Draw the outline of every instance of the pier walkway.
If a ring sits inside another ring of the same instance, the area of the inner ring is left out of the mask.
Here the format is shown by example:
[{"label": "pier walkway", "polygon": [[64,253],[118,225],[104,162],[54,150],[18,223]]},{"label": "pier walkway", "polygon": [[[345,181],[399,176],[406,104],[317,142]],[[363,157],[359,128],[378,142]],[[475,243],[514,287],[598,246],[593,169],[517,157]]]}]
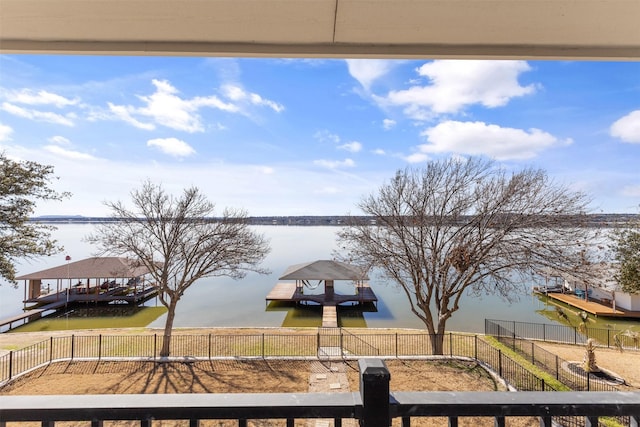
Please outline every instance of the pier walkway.
[{"label": "pier walkway", "polygon": [[595,300],[586,300],[573,294],[553,293],[551,292],[544,294],[550,298],[564,303],[596,316],[620,317],[629,318],[640,318],[640,312],[636,311],[629,311],[623,310],[616,308],[614,311],[614,308]]}]

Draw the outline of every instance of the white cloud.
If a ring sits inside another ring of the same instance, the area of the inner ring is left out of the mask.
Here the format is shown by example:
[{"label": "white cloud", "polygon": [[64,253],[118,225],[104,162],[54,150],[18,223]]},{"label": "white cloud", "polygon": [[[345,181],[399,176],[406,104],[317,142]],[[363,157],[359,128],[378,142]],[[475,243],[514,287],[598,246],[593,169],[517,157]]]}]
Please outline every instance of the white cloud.
[{"label": "white cloud", "polygon": [[48,137],[48,141],[54,144],[61,145],[71,145],[71,141],[68,139],[62,136],[54,136],[49,138]]},{"label": "white cloud", "polygon": [[383,129],[388,130],[394,128],[397,123],[395,120],[389,119],[384,119],[383,122]]},{"label": "white cloud", "polygon": [[[108,107],[110,111],[114,117],[124,122],[132,125],[140,129],[147,130],[153,130],[157,127],[152,123],[145,123],[140,121],[133,117],[131,113],[135,113],[135,108],[126,106],[115,105],[109,102]],[[94,116],[95,118],[99,118],[98,116]]]},{"label": "white cloud", "polygon": [[350,75],[355,79],[368,91],[373,83],[378,79],[388,73],[391,68],[398,62],[398,61],[366,59],[347,59],[346,61]]},{"label": "white cloud", "polygon": [[362,146],[363,147],[361,143],[356,141],[351,141],[353,142],[346,143],[337,147],[339,149],[348,151],[354,153],[356,153],[362,150]]},{"label": "white cloud", "polygon": [[26,109],[10,103],[4,102],[2,105],[1,109],[10,114],[20,117],[36,121],[52,123],[71,127],[74,126],[73,118],[74,120],[76,118],[75,114],[71,113],[64,115],[51,112],[47,112],[31,109]]},{"label": "white cloud", "polygon": [[265,106],[277,112],[281,112],[284,111],[284,106],[274,101],[266,99],[255,93],[246,92],[244,89],[237,85],[226,84],[222,87],[222,91],[225,96],[231,100],[237,102],[247,102],[253,105],[260,106]]},{"label": "white cloud", "polygon": [[334,160],[336,161],[320,159],[322,160],[315,160],[314,163],[315,165],[323,167],[330,169],[335,169],[355,167],[355,163],[351,158],[347,158],[342,161]]},{"label": "white cloud", "polygon": [[[108,102],[109,109],[114,117],[141,129],[152,130],[158,125],[190,133],[203,132],[205,129],[202,118],[198,112],[203,108],[211,108],[230,113],[239,113],[246,114],[243,107],[248,105],[266,107],[278,112],[284,111],[284,106],[273,101],[266,99],[255,93],[246,92],[238,86],[232,85],[226,85],[221,88],[222,95],[232,102],[227,102],[215,95],[186,98],[181,97],[179,90],[172,85],[169,81],[153,79],[152,83],[155,87],[155,92],[147,96],[141,95],[137,97],[145,104],[140,107],[129,105],[116,105]],[[145,117],[154,123],[146,123],[138,117]],[[93,119],[102,117],[98,114],[94,114]],[[222,126],[218,124],[218,128]]]},{"label": "white cloud", "polygon": [[12,132],[13,134],[13,130],[10,126],[4,125],[0,123],[0,141],[7,141],[12,140],[10,136]]},{"label": "white cloud", "polygon": [[611,125],[610,132],[612,136],[620,139],[625,142],[632,143],[640,143],[640,110],[636,110],[619,119]]},{"label": "white cloud", "polygon": [[260,172],[266,175],[270,175],[275,173],[275,169],[272,167],[266,166],[262,166],[257,169],[260,171]]},{"label": "white cloud", "polygon": [[328,142],[338,144],[341,140],[339,136],[330,132],[327,130],[320,130],[322,131],[318,131],[313,135],[315,139],[319,141],[320,142]]},{"label": "white cloud", "polygon": [[548,133],[538,129],[525,130],[512,128],[505,128],[495,125],[482,122],[470,122],[446,121],[424,131],[422,135],[427,137],[428,143],[418,147],[422,153],[450,153],[468,155],[487,155],[498,160],[519,159],[527,159],[535,157],[542,151],[554,146],[567,145],[573,142],[569,139],[563,141]]},{"label": "white cloud", "polygon": [[428,79],[430,84],[424,85],[416,85],[404,90],[392,91],[384,98],[378,98],[379,102],[388,105],[404,106],[406,115],[414,119],[422,120],[430,118],[434,114],[458,113],[468,106],[478,104],[492,108],[506,105],[512,98],[532,94],[535,90],[535,85],[521,86],[517,80],[520,74],[531,69],[525,61],[453,60],[437,60],[422,65],[417,71],[419,75]]},{"label": "white cloud", "polygon": [[82,161],[91,160],[95,160],[96,158],[88,153],[84,153],[72,150],[65,149],[57,145],[48,145],[43,147],[44,150],[51,153],[64,158],[72,160],[84,160]]},{"label": "white cloud", "polygon": [[160,138],[147,141],[147,146],[157,148],[164,153],[176,157],[186,157],[190,155],[195,154],[195,150],[189,145],[185,142],[176,138]]},{"label": "white cloud", "polygon": [[22,89],[24,90],[8,92],[5,95],[9,102],[30,105],[52,105],[59,108],[79,104],[79,99],[71,99],[49,92],[42,90],[36,92],[29,89]]},{"label": "white cloud", "polygon": [[386,154],[385,150],[381,149],[382,148],[377,148],[372,151],[373,154],[380,155],[386,155]]},{"label": "white cloud", "polygon": [[405,157],[404,158],[407,162],[412,164],[425,162],[429,160],[429,156],[426,154],[421,152],[417,152],[412,154]]}]

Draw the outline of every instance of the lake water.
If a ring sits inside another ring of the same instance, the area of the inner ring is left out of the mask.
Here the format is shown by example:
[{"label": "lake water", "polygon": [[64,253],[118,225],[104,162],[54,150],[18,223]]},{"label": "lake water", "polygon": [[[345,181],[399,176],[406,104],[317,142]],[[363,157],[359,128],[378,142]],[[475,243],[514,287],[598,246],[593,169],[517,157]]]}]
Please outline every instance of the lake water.
[{"label": "lake water", "polygon": [[[225,278],[212,278],[199,280],[187,290],[178,305],[174,326],[179,327],[270,327],[305,325],[308,319],[319,322],[319,311],[281,307],[267,306],[264,299],[288,266],[305,262],[332,258],[332,253],[336,246],[336,227],[255,226],[255,230],[263,234],[270,240],[271,250],[263,265],[271,271],[269,275],[248,274],[242,281]],[[484,318],[512,320],[541,323],[549,323],[549,319],[539,312],[546,310],[550,313],[554,310],[528,292],[530,285],[525,284],[519,296],[519,301],[510,304],[495,296],[485,296],[481,298],[465,295],[461,303],[461,308],[447,323],[447,330],[471,332],[484,332]],[[380,328],[391,327],[424,328],[422,322],[411,312],[405,295],[393,283],[373,277],[370,283],[379,300],[376,311],[355,315],[354,325]],[[66,254],[70,255],[74,261],[92,256],[96,249],[82,240],[92,232],[94,226],[90,224],[66,224],[58,227],[53,236],[65,247],[65,252],[51,257],[42,258],[18,264],[18,274],[25,274],[64,264]],[[24,282],[16,290],[4,282],[0,287],[0,319],[21,313],[24,290]],[[163,327],[166,319],[164,314],[151,323],[149,327]]]}]

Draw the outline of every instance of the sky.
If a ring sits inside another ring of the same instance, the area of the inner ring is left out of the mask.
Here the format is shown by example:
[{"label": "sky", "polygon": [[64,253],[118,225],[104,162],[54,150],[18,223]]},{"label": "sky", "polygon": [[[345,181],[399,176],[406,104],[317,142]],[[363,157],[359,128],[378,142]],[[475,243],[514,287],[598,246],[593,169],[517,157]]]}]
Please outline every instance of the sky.
[{"label": "sky", "polygon": [[245,209],[250,216],[275,215],[333,215],[360,214],[356,204],[403,168],[419,168],[431,160],[480,156],[493,159],[502,167],[515,171],[526,167],[543,168],[554,181],[590,195],[592,213],[640,213],[640,62],[439,60],[382,60],[28,55],[0,55],[0,150],[13,160],[30,160],[55,167],[54,189],[73,193],[63,202],[38,203],[35,215],[109,216],[104,201],[130,201],[130,193],[148,179],[177,195],[186,187],[197,186],[215,205],[218,214],[226,207]]}]

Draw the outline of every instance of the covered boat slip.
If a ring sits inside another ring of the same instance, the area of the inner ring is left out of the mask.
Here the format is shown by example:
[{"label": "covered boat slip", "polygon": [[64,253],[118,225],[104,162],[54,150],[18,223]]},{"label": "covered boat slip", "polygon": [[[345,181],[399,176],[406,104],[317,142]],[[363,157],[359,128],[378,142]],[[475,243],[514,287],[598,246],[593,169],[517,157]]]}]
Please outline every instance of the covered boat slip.
[{"label": "covered boat slip", "polygon": [[26,322],[36,320],[48,312],[65,308],[70,304],[85,303],[104,303],[119,302],[133,304],[141,303],[158,294],[156,288],[149,282],[145,281],[145,277],[148,273],[147,268],[135,264],[132,260],[118,257],[93,257],[17,277],[17,280],[25,280],[24,305],[25,313],[0,320],[0,327],[8,325],[10,329],[13,323],[21,321]]},{"label": "covered boat slip", "polygon": [[[278,282],[266,298],[267,302],[274,301],[293,302],[297,304],[310,303],[318,304],[323,307],[322,322],[322,327],[338,327],[338,312],[336,307],[341,304],[351,303],[356,304],[374,304],[379,300],[367,282],[363,282],[369,279],[360,268],[342,262],[322,260],[308,263],[294,265],[288,268],[278,280],[295,280],[295,282]],[[356,293],[349,295],[337,294],[334,289],[334,282],[339,280],[351,281],[354,285]],[[324,293],[319,293],[310,292],[324,283]],[[317,285],[313,286],[310,281],[317,281]]]}]

